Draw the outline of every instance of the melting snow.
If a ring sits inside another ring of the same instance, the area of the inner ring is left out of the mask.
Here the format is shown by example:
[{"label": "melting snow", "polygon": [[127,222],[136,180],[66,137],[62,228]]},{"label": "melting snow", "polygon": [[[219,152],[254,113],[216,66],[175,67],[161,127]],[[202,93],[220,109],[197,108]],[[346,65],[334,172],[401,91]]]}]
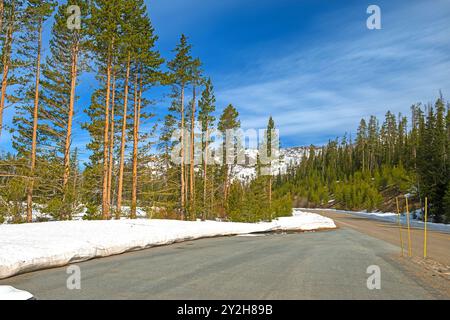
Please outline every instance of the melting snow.
[{"label": "melting snow", "polygon": [[333,220],[316,214],[294,210],[293,216],[280,218],[271,222],[252,223],[240,223],[204,221],[150,220],[145,219],[131,220],[89,221],[65,221],[12,225],[0,225],[0,279],[9,277],[20,273],[53,267],[61,266],[94,258],[114,255],[136,250],[183,241],[208,237],[249,234],[259,232],[298,230],[305,231],[324,229],[332,229],[336,227]]}]

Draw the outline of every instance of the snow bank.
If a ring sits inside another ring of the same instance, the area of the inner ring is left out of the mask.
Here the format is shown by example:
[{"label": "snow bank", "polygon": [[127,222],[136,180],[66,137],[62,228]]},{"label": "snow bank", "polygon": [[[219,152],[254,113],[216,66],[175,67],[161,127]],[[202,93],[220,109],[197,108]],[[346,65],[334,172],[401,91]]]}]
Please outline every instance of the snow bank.
[{"label": "snow bank", "polygon": [[132,220],[90,221],[67,221],[12,225],[0,225],[0,279],[5,278],[21,273],[83,261],[94,258],[114,255],[136,250],[183,241],[209,237],[235,235],[283,230],[298,230],[302,231],[337,228],[332,220],[313,213],[306,213],[299,210],[294,210],[293,216],[281,218],[272,222],[254,223],[256,224],[206,221],[197,221],[193,222],[170,220],[148,220],[144,219]]},{"label": "snow bank", "polygon": [[9,286],[0,286],[0,301],[7,300],[29,300],[33,298],[33,295],[27,291],[19,290],[13,287]]}]

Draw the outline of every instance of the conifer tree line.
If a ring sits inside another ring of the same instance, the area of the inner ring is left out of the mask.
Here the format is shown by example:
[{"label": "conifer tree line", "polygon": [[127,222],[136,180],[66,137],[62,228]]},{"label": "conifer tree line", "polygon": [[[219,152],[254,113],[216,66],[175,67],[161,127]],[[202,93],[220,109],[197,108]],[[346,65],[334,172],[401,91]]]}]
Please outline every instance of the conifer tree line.
[{"label": "conifer tree line", "polygon": [[380,122],[375,116],[361,120],[355,138],[345,136],[339,139],[332,140],[322,148],[311,147],[309,153],[304,156],[300,165],[289,168],[288,174],[278,178],[275,187],[278,192],[285,193],[290,192],[294,199],[294,206],[328,207],[331,205],[340,209],[353,210],[380,210],[396,212],[395,198],[400,196],[400,202],[404,201],[403,196],[409,197],[414,210],[424,211],[424,197],[428,198],[430,215],[434,222],[450,223],[450,105],[441,95],[434,104],[416,104],[412,106],[410,118],[401,114],[395,115],[391,112],[386,113],[384,121]]},{"label": "conifer tree line", "polygon": [[[0,0],[0,139],[11,139],[14,152],[0,151],[0,221],[29,222],[50,218],[67,221],[81,214],[86,219],[119,219],[123,217],[135,218],[144,215],[151,218],[198,219],[224,219],[249,222],[267,220],[290,214],[293,206],[331,206],[352,210],[395,210],[395,196],[409,195],[414,210],[423,210],[424,198],[428,198],[430,215],[435,222],[450,222],[450,106],[441,95],[434,104],[412,106],[410,117],[387,112],[382,124],[375,116],[361,120],[355,137],[348,136],[330,141],[326,146],[318,148],[312,146],[299,165],[289,167],[287,174],[273,172],[272,164],[262,164],[258,157],[256,178],[245,183],[232,176],[238,156],[234,150],[227,150],[226,131],[241,128],[238,110],[233,105],[217,106],[213,81],[205,72],[200,58],[194,56],[188,37],[182,34],[168,61],[164,61],[157,47],[158,37],[151,22],[144,0]],[[89,162],[80,164],[80,151],[74,145],[78,133],[74,133],[75,119],[82,119],[83,134],[89,135]],[[80,80],[84,74],[95,75],[96,85],[87,105],[79,106]],[[258,147],[271,157],[275,122],[270,116],[263,140]],[[225,136],[221,162],[212,161],[216,155],[210,154],[215,129]],[[170,102],[163,106],[157,105],[152,98],[152,88],[162,87],[170,89]],[[82,27],[68,28],[69,6],[80,7]],[[181,164],[174,163],[171,158],[177,143],[180,148]],[[47,31],[51,33],[49,42],[45,44],[44,35]],[[195,162],[196,153],[201,153],[202,163]],[[176,131],[182,133],[178,140],[172,140]],[[5,115],[12,115],[12,119],[5,121]],[[241,142],[236,139],[231,144],[236,146]]]},{"label": "conifer tree line", "polygon": [[[239,113],[231,103],[221,111],[216,104],[213,82],[204,72],[201,60],[193,55],[189,39],[182,34],[169,61],[164,61],[157,47],[158,37],[152,25],[144,0],[0,0],[1,89],[0,106],[0,135],[11,137],[14,152],[0,152],[0,221],[30,222],[49,217],[59,220],[69,220],[82,213],[85,219],[119,219],[123,217],[135,218],[140,215],[154,218],[199,219],[225,219],[237,221],[251,221],[268,220],[291,213],[292,201],[290,195],[273,190],[274,180],[271,175],[259,175],[253,182],[241,183],[231,176],[233,164],[208,163],[207,153],[212,142],[211,133],[215,128],[223,132],[240,127]],[[75,120],[83,118],[82,128],[89,136],[89,162],[81,166],[79,151],[73,144],[77,137],[74,131]],[[88,105],[77,107],[80,94],[80,77],[86,73],[94,74],[97,84]],[[151,98],[152,89],[159,86],[171,88],[171,103],[162,109]],[[67,21],[71,13],[67,8],[78,5],[81,13],[81,28],[69,28]],[[181,165],[174,164],[170,159],[176,142],[181,144]],[[270,146],[270,133],[276,124],[270,118],[263,147]],[[194,161],[195,152],[202,152],[203,160],[200,165]],[[3,117],[6,113],[13,114],[13,119],[6,126]],[[177,129],[183,134],[177,142],[171,138]],[[48,45],[43,40],[47,27],[51,35]],[[200,145],[200,150],[193,150],[196,143]]]}]

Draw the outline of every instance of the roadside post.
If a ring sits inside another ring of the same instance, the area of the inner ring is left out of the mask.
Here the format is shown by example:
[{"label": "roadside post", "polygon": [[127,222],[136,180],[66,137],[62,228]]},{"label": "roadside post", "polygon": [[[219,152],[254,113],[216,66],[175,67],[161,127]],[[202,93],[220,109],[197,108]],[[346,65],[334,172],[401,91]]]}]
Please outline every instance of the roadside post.
[{"label": "roadside post", "polygon": [[402,234],[402,227],[401,223],[400,214],[399,204],[398,197],[396,197],[397,212],[398,216],[399,236],[400,235],[401,253],[402,258],[404,255],[404,246]]},{"label": "roadside post", "polygon": [[425,201],[425,211],[424,228],[424,259],[428,258],[427,257],[427,228],[428,204],[428,200],[426,196]]},{"label": "roadside post", "polygon": [[406,202],[407,220],[408,239],[408,253],[409,257],[412,257],[411,237],[410,228],[410,214],[409,209],[408,198],[409,197],[405,196]]}]

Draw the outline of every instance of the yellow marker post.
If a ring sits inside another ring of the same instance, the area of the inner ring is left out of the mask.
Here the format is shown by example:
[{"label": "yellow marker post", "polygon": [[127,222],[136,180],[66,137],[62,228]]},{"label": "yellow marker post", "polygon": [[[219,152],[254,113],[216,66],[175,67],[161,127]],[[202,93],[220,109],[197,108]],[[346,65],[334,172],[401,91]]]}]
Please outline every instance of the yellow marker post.
[{"label": "yellow marker post", "polygon": [[404,255],[404,246],[402,234],[402,227],[401,223],[400,214],[399,204],[398,197],[396,197],[397,212],[398,216],[399,233],[400,235],[401,253],[402,258]]},{"label": "yellow marker post", "polygon": [[410,230],[410,215],[409,210],[408,199],[405,195],[406,202],[407,218],[408,237],[408,253],[409,257],[412,257],[411,237]]},{"label": "yellow marker post", "polygon": [[424,259],[428,258],[427,257],[427,224],[428,206],[428,201],[426,196],[425,201],[425,215],[424,224],[425,222],[424,229]]}]

